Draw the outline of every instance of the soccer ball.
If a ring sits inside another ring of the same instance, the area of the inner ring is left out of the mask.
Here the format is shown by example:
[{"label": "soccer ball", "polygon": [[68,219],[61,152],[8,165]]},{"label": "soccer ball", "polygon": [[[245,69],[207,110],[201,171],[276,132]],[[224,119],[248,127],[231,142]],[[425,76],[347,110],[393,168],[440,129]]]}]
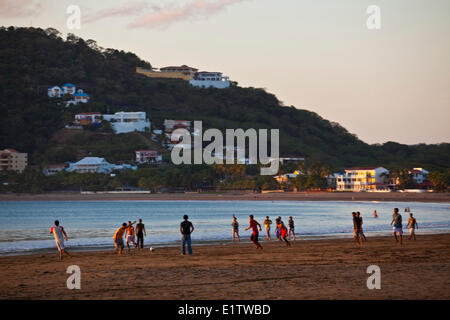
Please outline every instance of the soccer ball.
[{"label": "soccer ball", "polygon": [[150,247],[149,250],[151,252],[153,252],[155,249],[152,247]]}]

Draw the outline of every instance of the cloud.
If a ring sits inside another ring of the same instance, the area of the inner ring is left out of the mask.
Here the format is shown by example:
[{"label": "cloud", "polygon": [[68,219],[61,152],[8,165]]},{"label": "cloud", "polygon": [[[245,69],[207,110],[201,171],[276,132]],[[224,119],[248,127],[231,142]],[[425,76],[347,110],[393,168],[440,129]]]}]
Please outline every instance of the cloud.
[{"label": "cloud", "polygon": [[212,1],[196,0],[182,6],[179,6],[171,4],[161,8],[157,8],[150,13],[142,16],[138,18],[133,22],[129,24],[129,28],[159,28],[164,29],[175,23],[186,20],[207,18],[224,10],[227,6],[244,1],[246,0],[216,0]]},{"label": "cloud", "polygon": [[120,7],[104,9],[94,13],[86,15],[83,19],[83,22],[86,23],[98,21],[103,19],[112,17],[129,16],[135,16],[140,14],[151,7],[145,2],[135,2],[133,3],[127,3],[120,6]]},{"label": "cloud", "polygon": [[37,15],[41,13],[42,7],[38,0],[0,0],[0,16],[5,17],[13,17],[11,18],[20,17],[24,17],[28,16]]},{"label": "cloud", "polygon": [[227,6],[248,0],[194,0],[182,5],[178,5],[173,3],[162,6],[151,5],[143,1],[127,3],[117,7],[105,9],[86,15],[83,20],[84,23],[89,23],[112,17],[133,17],[134,21],[128,24],[128,28],[159,28],[164,29],[175,23],[182,21],[196,19],[205,19],[224,10]]}]

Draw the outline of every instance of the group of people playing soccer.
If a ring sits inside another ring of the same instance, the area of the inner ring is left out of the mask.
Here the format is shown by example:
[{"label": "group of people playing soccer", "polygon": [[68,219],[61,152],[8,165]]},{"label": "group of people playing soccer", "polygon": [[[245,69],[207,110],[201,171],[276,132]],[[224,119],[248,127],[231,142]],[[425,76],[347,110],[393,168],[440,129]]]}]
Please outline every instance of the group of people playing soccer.
[{"label": "group of people playing soccer", "polygon": [[[287,246],[292,246],[290,242],[292,236],[295,242],[295,227],[293,218],[290,215],[288,222],[289,230],[279,216],[275,221],[276,223],[275,234],[277,238],[280,242],[285,242]],[[255,245],[257,249],[263,249],[259,242],[259,231],[263,231],[261,225],[255,220],[253,215],[249,215],[249,227],[244,230],[246,231],[252,228],[252,234],[250,239]],[[233,215],[232,230],[233,231],[232,236],[233,242],[237,239],[240,243],[239,228],[239,224],[235,215]],[[267,216],[263,223],[266,231],[266,237],[270,242],[271,238],[270,232],[271,230],[271,226],[273,223],[269,216]]]},{"label": "group of people playing soccer", "polygon": [[[361,216],[360,212],[352,212],[354,232],[353,233],[354,240],[355,240],[357,245],[362,246],[363,242],[368,241],[363,231],[363,219]],[[398,208],[394,208],[394,211],[390,225],[393,227],[393,233],[396,243],[402,245],[403,241],[403,230],[402,217],[400,213]],[[418,229],[418,225],[416,220],[410,210],[409,208],[405,208],[405,212],[409,213],[409,219],[406,228],[410,228],[410,233],[409,240],[416,240],[415,229]],[[374,218],[378,218],[378,215],[376,211],[374,211]]]},{"label": "group of people playing soccer", "polygon": [[[113,239],[115,248],[118,254],[122,254],[125,245],[123,238],[125,235],[127,248],[130,252],[130,243],[138,250],[142,250],[144,246],[144,236],[146,236],[146,230],[141,218],[138,223],[129,221],[121,225],[114,234]],[[280,216],[275,221],[275,234],[278,240],[285,243],[287,247],[291,246],[291,236],[295,242],[295,227],[293,218],[290,215],[287,228]],[[60,225],[57,219],[49,233],[54,235],[56,244],[59,252],[59,257],[62,261],[64,253],[70,260],[71,256],[67,251],[64,243],[68,238],[64,228]],[[188,216],[184,215],[183,220],[180,225],[180,229],[182,244],[182,255],[186,254],[185,246],[188,246],[188,253],[192,255],[191,238],[191,234],[194,230],[193,224],[188,220]],[[360,212],[352,212],[354,230],[353,235],[357,245],[361,246],[367,239],[363,231],[363,219]],[[399,209],[395,208],[390,225],[393,226],[393,234],[397,243],[402,244],[403,238],[403,232],[402,217],[399,213]],[[263,248],[259,242],[259,233],[262,229],[261,224],[255,220],[254,215],[249,215],[249,225],[244,231],[252,229],[252,234],[250,238],[256,248],[262,250]],[[418,226],[416,219],[413,217],[413,213],[409,213],[409,208],[405,208],[405,212],[408,212],[410,217],[406,228],[410,228],[410,235],[409,240],[416,240],[415,231]],[[239,223],[236,216],[233,214],[232,231],[232,239],[240,242],[239,229]],[[273,223],[267,215],[263,223],[265,228],[267,240],[271,241],[271,227]],[[378,218],[377,212],[374,210],[374,218]]]}]

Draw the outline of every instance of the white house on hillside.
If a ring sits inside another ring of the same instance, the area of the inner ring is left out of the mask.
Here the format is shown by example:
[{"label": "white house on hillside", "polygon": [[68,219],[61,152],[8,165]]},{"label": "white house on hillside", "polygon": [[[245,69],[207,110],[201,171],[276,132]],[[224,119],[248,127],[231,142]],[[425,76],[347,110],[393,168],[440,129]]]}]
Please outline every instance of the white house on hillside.
[{"label": "white house on hillside", "polygon": [[193,86],[203,88],[207,88],[212,87],[220,89],[226,88],[230,87],[229,77],[223,76],[221,72],[207,72],[203,71],[201,72],[197,72],[193,78],[188,81]]},{"label": "white house on hillside", "polygon": [[146,129],[150,130],[151,124],[149,120],[146,116],[146,112],[118,112],[112,115],[104,114],[103,119],[110,122],[112,128],[116,134],[133,132],[136,131],[144,132]]},{"label": "white house on hillside", "polygon": [[70,163],[66,171],[70,172],[85,173],[103,173],[108,174],[115,170],[122,170],[127,169],[136,170],[137,168],[136,166],[132,166],[127,164],[117,165],[109,163],[103,158],[97,157],[86,157],[81,160],[75,163]]},{"label": "white house on hillside", "polygon": [[336,179],[336,191],[352,191],[356,192],[363,191],[388,191],[389,187],[387,184],[389,170],[382,167],[353,167],[355,168],[346,169],[344,173],[337,176]]},{"label": "white house on hillside", "polygon": [[74,98],[66,102],[66,107],[70,106],[71,104],[75,105],[79,103],[86,103],[89,101],[90,97],[89,95],[85,93],[81,88],[77,90],[75,85],[70,83],[63,85],[61,88],[57,86],[49,87],[48,90],[48,96],[52,98],[60,98],[64,95],[70,95]]}]

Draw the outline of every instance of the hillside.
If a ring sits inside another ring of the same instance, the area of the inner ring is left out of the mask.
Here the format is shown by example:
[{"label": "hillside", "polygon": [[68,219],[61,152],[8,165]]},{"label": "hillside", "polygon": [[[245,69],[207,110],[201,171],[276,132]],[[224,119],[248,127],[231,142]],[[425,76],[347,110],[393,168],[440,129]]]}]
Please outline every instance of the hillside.
[{"label": "hillside", "polygon": [[[136,66],[149,68],[151,64],[138,58],[135,54],[111,49],[102,49],[92,40],[84,40],[70,34],[65,41],[55,29],[11,28],[0,29],[0,149],[13,148],[30,154],[30,162],[37,165],[66,161],[74,161],[87,152],[95,155],[112,157],[111,161],[130,160],[134,148],[146,146],[144,135],[130,134],[107,138],[98,136],[98,144],[91,133],[84,133],[66,140],[55,142],[59,132],[77,112],[98,111],[103,113],[121,111],[146,111],[154,128],[161,128],[164,119],[202,120],[204,127],[224,128],[280,128],[280,152],[282,156],[305,156],[310,160],[328,163],[336,169],[356,165],[375,165],[412,167],[421,166],[431,169],[447,168],[450,161],[450,144],[408,146],[391,142],[380,145],[368,145],[336,123],[331,122],[310,111],[297,109],[292,106],[282,106],[275,96],[257,88],[242,88],[237,86],[222,90],[193,88],[184,80],[152,79],[135,73]],[[66,108],[46,96],[47,86],[60,85],[68,82],[75,83],[92,96],[88,104]]]}]

